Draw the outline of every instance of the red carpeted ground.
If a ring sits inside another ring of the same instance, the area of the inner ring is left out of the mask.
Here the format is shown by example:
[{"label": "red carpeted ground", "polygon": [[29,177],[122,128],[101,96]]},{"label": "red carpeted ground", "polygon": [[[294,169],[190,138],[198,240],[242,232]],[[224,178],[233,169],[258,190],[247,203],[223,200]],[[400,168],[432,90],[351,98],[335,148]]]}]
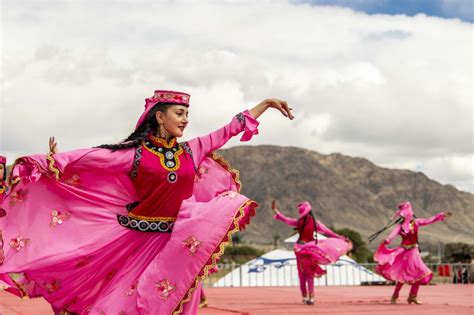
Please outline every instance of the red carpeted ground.
[{"label": "red carpeted ground", "polygon": [[[474,285],[438,285],[434,286],[421,286],[420,291],[420,300],[425,303],[421,305],[407,305],[406,300],[409,288],[404,288],[398,305],[389,305],[389,299],[394,286],[362,287],[357,286],[327,287],[316,287],[316,302],[315,306],[306,306],[301,303],[297,287],[285,288],[207,288],[206,292],[209,302],[209,307],[202,310],[198,313],[203,315],[228,314],[356,314],[408,314],[412,315],[421,314],[474,314]],[[33,315],[52,314],[50,308],[46,302],[40,299],[22,300],[4,292],[0,292],[0,313],[4,315],[29,314]]]}]

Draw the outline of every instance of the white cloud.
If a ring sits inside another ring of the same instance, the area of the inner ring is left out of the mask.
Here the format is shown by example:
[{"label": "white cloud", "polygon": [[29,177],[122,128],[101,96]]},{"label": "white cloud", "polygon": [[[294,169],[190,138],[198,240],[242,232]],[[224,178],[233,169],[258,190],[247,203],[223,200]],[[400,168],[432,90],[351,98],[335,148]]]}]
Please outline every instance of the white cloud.
[{"label": "white cloud", "polygon": [[138,1],[77,1],[55,2],[4,2],[3,14],[1,151],[11,159],[19,155],[45,151],[49,135],[56,135],[61,150],[119,141],[130,133],[142,109],[143,101],[156,88],[184,90],[192,94],[191,121],[187,136],[203,134],[222,125],[236,112],[249,107],[267,97],[287,99],[294,106],[297,119],[293,122],[285,121],[275,112],[262,117],[261,133],[252,144],[295,145],[327,153],[336,151],[350,155],[363,156],[383,166],[420,169],[433,179],[472,191],[473,116],[472,103],[472,25],[458,20],[447,20],[419,15],[414,17],[362,14],[349,9],[288,4],[283,1],[206,3],[199,5],[186,1]]}]

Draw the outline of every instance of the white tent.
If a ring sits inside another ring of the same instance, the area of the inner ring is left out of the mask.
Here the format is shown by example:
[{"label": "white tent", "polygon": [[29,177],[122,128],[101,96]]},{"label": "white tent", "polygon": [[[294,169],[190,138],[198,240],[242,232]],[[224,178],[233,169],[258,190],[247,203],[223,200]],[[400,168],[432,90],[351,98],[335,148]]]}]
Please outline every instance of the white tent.
[{"label": "white tent", "polygon": [[[298,286],[299,284],[296,262],[296,258],[292,250],[275,249],[236,268],[217,281],[214,285],[216,287],[227,287],[278,286]],[[315,280],[315,285],[319,286],[334,285],[357,285],[374,283],[387,282],[384,278],[374,273],[347,256],[342,256],[336,263],[322,267],[328,271],[326,275]],[[293,245],[298,236],[292,236],[284,242]],[[324,239],[325,237],[318,234],[318,239]]]}]

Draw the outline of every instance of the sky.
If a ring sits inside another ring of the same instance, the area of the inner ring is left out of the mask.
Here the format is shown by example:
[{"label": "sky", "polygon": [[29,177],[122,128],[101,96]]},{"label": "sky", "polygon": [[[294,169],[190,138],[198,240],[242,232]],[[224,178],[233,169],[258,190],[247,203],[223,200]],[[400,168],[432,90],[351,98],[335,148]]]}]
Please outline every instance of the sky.
[{"label": "sky", "polygon": [[394,15],[398,14],[412,16],[422,14],[444,18],[457,18],[469,22],[474,22],[474,8],[473,1],[469,0],[295,0],[291,2],[295,4],[302,3],[306,3],[314,5],[320,5],[346,7],[370,14],[387,14]]},{"label": "sky", "polygon": [[[191,93],[190,124],[185,133],[186,139],[205,134],[226,124],[237,112],[250,108],[269,96],[284,99],[294,108],[295,121],[285,120],[277,111],[268,111],[260,119],[260,134],[247,145],[269,144],[301,147],[327,154],[335,152],[365,158],[383,167],[418,171],[443,184],[450,184],[464,191],[474,192],[473,79],[473,52],[472,5],[470,1],[215,1],[211,2],[138,0],[134,1],[91,0],[47,1],[5,1],[1,2],[1,42],[0,154],[6,155],[11,162],[18,156],[46,152],[49,135],[56,136],[61,151],[118,142],[130,134],[143,109],[144,99],[152,95],[155,89],[171,89]],[[243,144],[233,138],[226,147]]]}]

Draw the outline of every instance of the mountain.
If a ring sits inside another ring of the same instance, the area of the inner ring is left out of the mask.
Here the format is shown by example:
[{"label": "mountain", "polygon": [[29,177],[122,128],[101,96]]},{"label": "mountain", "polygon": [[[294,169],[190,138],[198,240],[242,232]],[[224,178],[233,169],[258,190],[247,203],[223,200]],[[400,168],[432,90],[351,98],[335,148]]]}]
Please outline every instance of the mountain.
[{"label": "mountain", "polygon": [[[443,185],[429,178],[422,173],[405,170],[382,168],[363,158],[347,156],[337,153],[327,155],[296,147],[263,146],[242,146],[221,150],[218,153],[227,159],[233,168],[240,170],[240,179],[243,185],[241,193],[258,202],[260,206],[252,222],[243,235],[245,241],[260,243],[271,243],[275,232],[283,239],[294,233],[292,229],[280,222],[273,220],[270,205],[272,199],[277,200],[280,211],[287,215],[297,217],[296,204],[307,199],[312,205],[316,218],[322,221],[325,225],[340,228],[346,227],[357,231],[366,237],[383,227],[394,213],[398,204],[403,201],[411,201],[416,217],[429,217],[441,211],[451,211],[454,215],[446,221],[421,228],[419,235],[421,243],[430,244],[454,242],[463,242],[474,244],[473,232],[474,228],[474,195],[457,189],[450,185]],[[372,249],[382,239],[383,235],[371,245]]]}]

